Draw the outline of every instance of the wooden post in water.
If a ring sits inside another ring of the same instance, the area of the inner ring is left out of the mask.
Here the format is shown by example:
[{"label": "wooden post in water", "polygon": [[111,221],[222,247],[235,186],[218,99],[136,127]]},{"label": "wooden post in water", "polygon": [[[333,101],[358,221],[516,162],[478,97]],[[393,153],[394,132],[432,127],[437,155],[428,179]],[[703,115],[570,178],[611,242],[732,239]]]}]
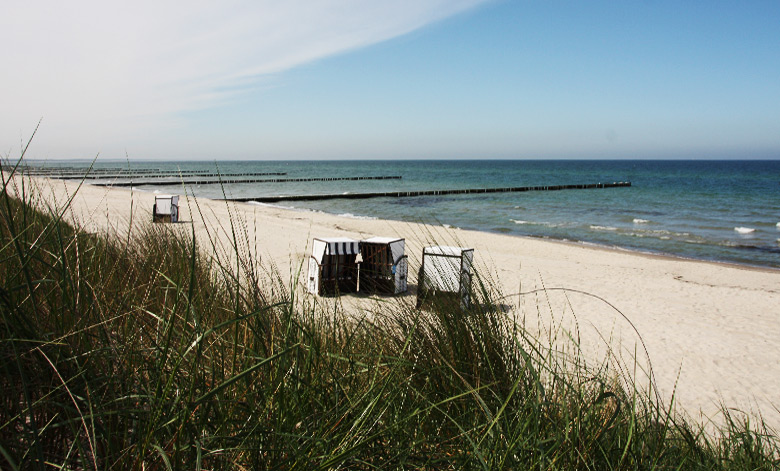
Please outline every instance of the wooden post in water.
[{"label": "wooden post in water", "polygon": [[406,197],[447,195],[481,193],[501,193],[535,191],[550,191],[584,189],[598,189],[630,187],[632,182],[614,182],[608,183],[544,186],[465,189],[435,190],[425,190],[398,192],[379,192],[335,194],[288,195],[232,198],[226,198],[227,200],[241,202],[251,202],[276,203],[286,201],[311,201],[335,199],[363,199],[383,197],[390,197],[397,198]]}]

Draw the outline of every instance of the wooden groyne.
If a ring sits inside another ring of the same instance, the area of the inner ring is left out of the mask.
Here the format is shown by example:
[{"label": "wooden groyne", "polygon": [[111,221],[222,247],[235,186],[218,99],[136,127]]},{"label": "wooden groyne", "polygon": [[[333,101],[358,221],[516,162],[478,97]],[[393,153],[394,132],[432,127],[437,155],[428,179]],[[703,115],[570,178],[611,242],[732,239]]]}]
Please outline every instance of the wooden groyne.
[{"label": "wooden groyne", "polygon": [[357,177],[323,177],[301,178],[260,179],[238,179],[234,180],[216,179],[190,180],[156,181],[112,182],[102,182],[92,184],[95,186],[111,186],[116,187],[139,186],[151,186],[178,185],[182,184],[189,185],[222,184],[257,183],[277,183],[300,182],[331,181],[383,180],[398,180],[403,178],[400,176],[359,176]]},{"label": "wooden groyne", "polygon": [[[114,167],[103,168],[65,167],[45,167],[23,166],[16,169],[28,176],[38,176],[56,179],[79,179],[92,180],[97,179],[160,178],[195,177],[212,177],[210,178],[249,176],[285,176],[287,172],[234,172],[220,173],[210,170],[164,170],[157,168],[135,168],[131,169]],[[5,165],[1,169],[7,172],[13,170],[13,166]]]},{"label": "wooden groyne", "polygon": [[226,198],[227,200],[241,202],[250,202],[275,203],[287,201],[310,201],[334,199],[363,199],[385,197],[393,198],[427,196],[466,194],[506,193],[513,192],[548,191],[598,189],[630,187],[632,182],[613,182],[611,183],[579,184],[571,185],[555,185],[491,188],[408,191],[381,192],[334,194],[292,195],[231,198]]},{"label": "wooden groyne", "polygon": [[[14,170],[21,172],[29,176],[40,176],[54,174],[73,174],[78,173],[83,174],[87,173],[88,169],[87,167],[77,166],[56,166],[52,167],[25,165],[18,165],[20,166],[10,165],[2,165],[2,171],[9,171]],[[93,169],[90,171],[99,172],[122,172],[128,170],[120,167],[102,167]],[[156,169],[137,169],[143,171],[152,171]]]},{"label": "wooden groyne", "polygon": [[[173,170],[163,170],[152,168],[143,168],[131,169],[116,167],[89,168],[85,167],[47,167],[25,166],[19,166],[16,170],[23,173],[28,176],[45,176],[53,178],[65,176],[82,176],[100,174],[120,174],[124,175],[133,174],[145,174],[165,172],[177,172]],[[9,171],[13,169],[13,166],[3,166],[3,170]],[[193,170],[183,171],[190,172]]]},{"label": "wooden groyne", "polygon": [[268,176],[283,176],[288,174],[285,172],[260,172],[238,173],[217,173],[209,172],[187,171],[178,172],[174,171],[162,172],[153,174],[139,173],[101,174],[76,175],[60,176],[50,176],[50,178],[65,179],[86,179],[84,180],[111,179],[115,178],[122,179],[136,178],[143,179],[155,179],[168,178],[168,179],[180,177],[186,178],[199,177],[206,177],[216,179],[220,177]]}]

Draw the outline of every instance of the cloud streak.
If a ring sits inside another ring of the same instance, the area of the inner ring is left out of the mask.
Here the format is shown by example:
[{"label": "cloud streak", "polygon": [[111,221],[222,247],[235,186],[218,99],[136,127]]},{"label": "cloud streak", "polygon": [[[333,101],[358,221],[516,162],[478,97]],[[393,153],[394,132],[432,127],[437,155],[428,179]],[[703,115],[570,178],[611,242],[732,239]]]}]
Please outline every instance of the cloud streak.
[{"label": "cloud streak", "polygon": [[43,132],[35,144],[47,157],[77,157],[83,150],[116,146],[123,148],[145,134],[181,125],[181,117],[189,111],[215,106],[258,84],[264,78],[322,58],[374,44],[410,32],[484,2],[486,0],[401,0],[392,2],[360,0],[299,1],[195,1],[184,4],[177,1],[144,0],[132,2],[83,1],[75,2],[5,2],[0,15],[0,63],[5,72],[0,75],[0,142],[2,155],[15,155],[20,142],[43,116]]}]

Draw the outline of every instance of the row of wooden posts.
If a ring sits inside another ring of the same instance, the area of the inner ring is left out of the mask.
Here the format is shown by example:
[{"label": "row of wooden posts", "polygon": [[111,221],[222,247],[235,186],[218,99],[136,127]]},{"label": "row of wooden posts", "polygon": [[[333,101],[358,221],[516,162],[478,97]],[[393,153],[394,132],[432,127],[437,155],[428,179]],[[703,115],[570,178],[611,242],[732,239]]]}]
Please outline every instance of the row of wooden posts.
[{"label": "row of wooden posts", "polygon": [[309,201],[339,199],[363,199],[387,197],[397,198],[427,196],[437,196],[467,194],[508,193],[519,192],[548,191],[599,189],[631,187],[631,182],[613,182],[607,183],[576,184],[511,187],[481,188],[396,191],[349,193],[288,195],[226,198],[231,201],[244,202],[276,203],[292,201]]},{"label": "row of wooden posts", "polygon": [[228,184],[269,183],[311,182],[320,181],[348,181],[371,180],[398,180],[403,178],[400,176],[358,176],[354,177],[318,177],[296,178],[283,178],[271,179],[267,178],[259,179],[207,179],[195,180],[173,181],[138,181],[106,182],[94,183],[95,186],[124,187],[131,186],[160,186],[184,184],[189,185]]}]

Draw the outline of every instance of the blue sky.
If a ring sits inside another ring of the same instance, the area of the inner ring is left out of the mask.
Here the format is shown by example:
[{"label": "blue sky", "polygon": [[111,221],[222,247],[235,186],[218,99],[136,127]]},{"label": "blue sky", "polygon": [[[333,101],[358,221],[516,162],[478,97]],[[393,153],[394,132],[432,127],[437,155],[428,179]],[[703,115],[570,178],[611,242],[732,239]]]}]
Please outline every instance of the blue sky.
[{"label": "blue sky", "polygon": [[594,158],[780,158],[780,2],[675,2],[645,1],[607,2],[435,0],[384,2],[346,0],[273,3],[236,0],[218,5],[197,2],[186,16],[172,2],[145,2],[121,14],[89,2],[74,12],[91,11],[89,19],[70,11],[14,6],[0,22],[3,43],[14,45],[0,53],[3,62],[22,72],[16,78],[0,77],[2,102],[7,104],[0,122],[2,155],[17,156],[20,142],[44,118],[29,155],[40,158],[110,158],[153,159]]}]

